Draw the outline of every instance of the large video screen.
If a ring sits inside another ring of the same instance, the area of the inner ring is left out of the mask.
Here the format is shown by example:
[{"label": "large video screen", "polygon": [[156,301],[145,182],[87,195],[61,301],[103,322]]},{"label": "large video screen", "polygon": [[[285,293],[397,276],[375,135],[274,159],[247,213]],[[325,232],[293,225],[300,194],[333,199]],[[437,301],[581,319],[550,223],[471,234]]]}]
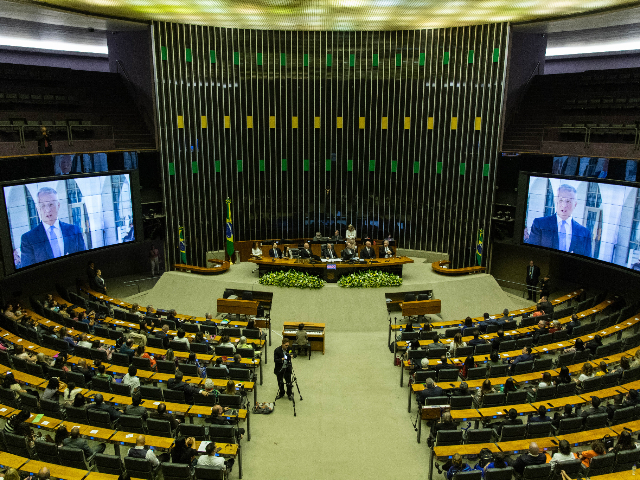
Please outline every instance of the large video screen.
[{"label": "large video screen", "polygon": [[130,178],[129,174],[121,174],[78,178],[64,178],[50,181],[4,186],[4,197],[8,217],[15,269],[19,269],[67,255],[135,240]]},{"label": "large video screen", "polygon": [[559,178],[530,176],[524,228],[523,243],[540,246],[596,259],[640,271],[640,204],[639,189],[635,187],[608,183],[572,180]]}]

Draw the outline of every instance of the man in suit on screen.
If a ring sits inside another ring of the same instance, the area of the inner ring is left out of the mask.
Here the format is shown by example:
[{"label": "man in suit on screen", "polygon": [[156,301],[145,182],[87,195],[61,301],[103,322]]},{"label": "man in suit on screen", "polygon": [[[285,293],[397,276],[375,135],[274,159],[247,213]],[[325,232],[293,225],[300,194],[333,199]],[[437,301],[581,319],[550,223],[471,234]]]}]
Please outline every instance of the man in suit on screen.
[{"label": "man in suit on screen", "polygon": [[77,226],[62,222],[57,218],[60,206],[57,191],[49,187],[43,187],[38,191],[36,207],[41,221],[38,226],[23,234],[21,238],[21,268],[37,263],[86,250],[85,244],[82,232]]},{"label": "man in suit on screen", "polygon": [[556,214],[546,217],[541,217],[534,219],[529,236],[525,243],[536,245],[585,256],[591,257],[591,232],[572,218],[572,213],[577,204],[575,187],[565,184],[561,184],[557,191],[557,201]]}]

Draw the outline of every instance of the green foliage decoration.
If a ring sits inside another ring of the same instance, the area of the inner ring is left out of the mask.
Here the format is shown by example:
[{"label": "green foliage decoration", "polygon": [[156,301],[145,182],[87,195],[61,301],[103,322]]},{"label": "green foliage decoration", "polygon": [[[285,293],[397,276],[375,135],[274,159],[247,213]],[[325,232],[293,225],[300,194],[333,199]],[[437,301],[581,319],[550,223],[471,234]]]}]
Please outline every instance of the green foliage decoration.
[{"label": "green foliage decoration", "polygon": [[402,285],[402,278],[394,274],[378,271],[366,271],[349,274],[351,275],[341,277],[338,283],[339,287],[352,288],[373,288],[393,286],[398,286]]},{"label": "green foliage decoration", "polygon": [[263,275],[259,280],[259,284],[273,286],[295,288],[303,288],[318,289],[323,287],[325,283],[322,279],[304,272],[290,270],[285,272],[274,272]]}]

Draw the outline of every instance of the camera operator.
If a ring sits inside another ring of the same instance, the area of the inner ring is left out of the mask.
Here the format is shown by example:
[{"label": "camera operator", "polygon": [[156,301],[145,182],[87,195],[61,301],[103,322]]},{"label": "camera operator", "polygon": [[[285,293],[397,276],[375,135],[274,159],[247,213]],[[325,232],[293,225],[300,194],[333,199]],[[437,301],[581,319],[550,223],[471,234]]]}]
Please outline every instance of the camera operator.
[{"label": "camera operator", "polygon": [[292,382],[291,378],[292,370],[292,366],[291,362],[292,354],[289,348],[289,340],[283,337],[282,345],[274,350],[274,361],[275,365],[274,370],[274,375],[276,373],[279,390],[276,400],[285,396],[284,382],[286,379],[287,387],[287,395],[290,401],[292,398]]}]

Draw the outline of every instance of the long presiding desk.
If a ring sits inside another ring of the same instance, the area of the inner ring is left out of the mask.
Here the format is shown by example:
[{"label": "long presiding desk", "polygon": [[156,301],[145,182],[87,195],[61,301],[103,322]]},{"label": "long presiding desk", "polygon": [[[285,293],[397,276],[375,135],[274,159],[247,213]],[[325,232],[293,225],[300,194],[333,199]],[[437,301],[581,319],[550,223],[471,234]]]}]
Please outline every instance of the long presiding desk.
[{"label": "long presiding desk", "polygon": [[308,259],[275,259],[267,257],[262,257],[258,258],[250,258],[248,261],[259,265],[259,276],[275,271],[297,270],[318,276],[328,282],[333,283],[337,282],[340,277],[356,272],[371,270],[378,270],[387,272],[402,276],[402,269],[404,264],[414,263],[414,261],[408,257],[395,257],[383,259],[362,260],[358,262],[350,263],[335,259],[326,262],[322,261],[312,261]]},{"label": "long presiding desk", "polygon": [[288,338],[293,342],[295,342],[296,336],[300,323],[304,324],[304,330],[307,332],[308,340],[311,345],[311,351],[322,351],[323,355],[325,354],[325,323],[286,322],[284,322],[282,334],[284,338]]}]

